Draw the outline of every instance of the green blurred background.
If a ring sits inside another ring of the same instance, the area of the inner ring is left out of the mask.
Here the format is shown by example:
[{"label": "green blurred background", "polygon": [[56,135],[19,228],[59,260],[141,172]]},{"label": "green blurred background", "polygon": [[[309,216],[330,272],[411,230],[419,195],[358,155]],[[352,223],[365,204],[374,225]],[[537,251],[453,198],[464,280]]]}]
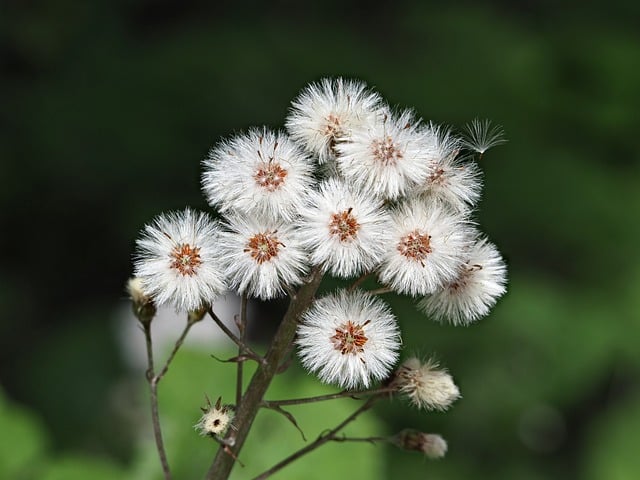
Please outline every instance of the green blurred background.
[{"label": "green blurred background", "polygon": [[[640,120],[640,3],[628,1],[590,2],[521,1],[465,2],[271,2],[142,1],[3,1],[0,7],[0,199],[2,262],[0,269],[0,479],[159,478],[159,466],[149,440],[143,375],[127,366],[118,342],[119,317],[126,306],[122,287],[131,270],[131,252],[139,229],[157,213],[187,205],[207,209],[199,187],[200,161],[219,138],[254,125],[282,126],[289,102],[307,82],[339,74],[366,80],[394,104],[414,107],[426,119],[459,127],[479,115],[503,125],[510,143],[484,155],[485,189],[479,213],[482,228],[499,247],[509,263],[510,289],[489,318],[467,329],[436,325],[416,314],[409,299],[395,300],[407,350],[436,355],[451,371],[465,396],[447,414],[420,413],[399,402],[383,404],[349,431],[355,435],[390,434],[406,427],[441,433],[450,443],[447,458],[436,462],[390,447],[333,443],[275,478],[428,479],[635,479],[640,477],[640,380],[639,148]],[[192,432],[204,390],[214,394],[220,383],[230,393],[232,372],[203,353],[185,350],[160,388],[170,458],[178,478],[201,478],[216,447]],[[243,456],[247,470],[236,469],[236,478],[246,478],[304,443],[285,419],[266,412]],[[354,405],[346,402],[294,410],[308,438],[341,419]],[[272,397],[329,391],[293,366],[293,381],[279,380]]]}]

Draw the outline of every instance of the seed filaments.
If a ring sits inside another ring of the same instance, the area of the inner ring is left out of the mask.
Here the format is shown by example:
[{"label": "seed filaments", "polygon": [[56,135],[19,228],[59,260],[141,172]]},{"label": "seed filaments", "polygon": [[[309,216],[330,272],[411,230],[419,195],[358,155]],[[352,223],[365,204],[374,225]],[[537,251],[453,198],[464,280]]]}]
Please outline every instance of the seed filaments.
[{"label": "seed filaments", "polygon": [[374,159],[385,166],[394,165],[403,158],[403,153],[396,145],[391,137],[385,136],[383,140],[377,139],[373,140],[371,144],[371,149]]},{"label": "seed filaments", "polygon": [[350,354],[358,354],[364,352],[364,345],[367,343],[368,339],[364,332],[364,327],[371,322],[368,320],[361,325],[355,324],[350,320],[335,329],[335,335],[330,337],[335,349],[343,355]]},{"label": "seed filaments", "polygon": [[259,164],[254,175],[254,180],[258,186],[270,192],[276,191],[283,185],[288,174],[287,170],[283,168],[280,164],[274,161],[270,161]]},{"label": "seed filaments", "polygon": [[416,229],[401,238],[397,246],[397,250],[408,259],[424,264],[427,257],[433,250],[430,244],[431,236],[421,232],[420,230]]},{"label": "seed filaments", "polygon": [[200,255],[200,247],[192,247],[191,245],[184,243],[186,244],[179,244],[171,251],[170,256],[172,260],[170,267],[178,270],[178,272],[184,276],[192,276],[196,274],[198,266],[202,263]]},{"label": "seed filaments", "polygon": [[254,260],[259,264],[262,264],[269,261],[278,256],[280,247],[284,247],[283,243],[279,241],[275,231],[269,231],[256,234],[250,238],[244,251],[244,252],[249,253]]},{"label": "seed filaments", "polygon": [[356,236],[359,229],[360,229],[360,225],[352,213],[352,207],[339,213],[332,214],[330,223],[329,224],[329,233],[333,236],[338,236],[341,242],[351,241]]}]

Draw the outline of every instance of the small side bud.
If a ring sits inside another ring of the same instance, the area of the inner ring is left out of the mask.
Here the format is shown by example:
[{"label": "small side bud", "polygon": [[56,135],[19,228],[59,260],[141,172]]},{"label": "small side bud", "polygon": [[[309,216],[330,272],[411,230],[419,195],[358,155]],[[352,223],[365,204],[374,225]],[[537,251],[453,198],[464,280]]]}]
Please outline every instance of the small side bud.
[{"label": "small side bud", "polygon": [[411,429],[404,429],[392,438],[392,443],[398,447],[405,450],[421,452],[431,459],[436,459],[444,457],[447,451],[447,443],[439,434],[430,434]]},{"label": "small side bud", "polygon": [[209,308],[208,306],[204,306],[200,308],[201,309],[190,311],[188,313],[188,321],[191,325],[192,324],[196,323],[202,320],[207,313]]},{"label": "small side bud", "polygon": [[416,407],[435,410],[446,410],[454,401],[460,397],[460,393],[451,376],[445,369],[441,369],[435,361],[429,360],[424,363],[413,356],[402,364],[398,370],[392,384],[400,393],[405,395]]},{"label": "small side bud", "polygon": [[156,313],[156,307],[152,298],[143,291],[140,279],[137,277],[132,277],[127,281],[126,289],[132,302],[132,309],[134,314],[143,326],[148,326],[152,320]]},{"label": "small side bud", "polygon": [[234,405],[222,405],[222,397],[217,398],[215,405],[211,405],[210,398],[206,397],[207,406],[201,409],[203,414],[199,421],[194,427],[203,436],[220,437],[224,435],[229,428],[233,428],[232,421],[234,417]]}]

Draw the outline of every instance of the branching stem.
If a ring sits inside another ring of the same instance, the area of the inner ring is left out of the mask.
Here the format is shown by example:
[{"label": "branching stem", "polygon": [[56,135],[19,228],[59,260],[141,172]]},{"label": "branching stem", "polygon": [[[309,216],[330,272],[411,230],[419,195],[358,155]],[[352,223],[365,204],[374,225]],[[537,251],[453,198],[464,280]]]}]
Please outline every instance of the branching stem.
[{"label": "branching stem", "polygon": [[265,360],[263,357],[255,352],[230,330],[210,308],[208,311],[208,313],[214,321],[229,338],[243,351],[244,351],[244,355],[254,360],[260,364],[264,364]]},{"label": "branching stem", "polygon": [[371,408],[378,396],[371,397],[348,417],[335,427],[327,432],[322,434],[312,443],[302,448],[258,476],[253,480],[264,480],[299,458],[330,441],[344,441],[343,439],[335,440],[340,437],[335,436],[347,425],[353,421],[361,414]]},{"label": "branching stem", "polygon": [[[165,480],[171,480],[171,474],[164,446],[159,417],[157,386],[161,377],[155,375],[154,368],[153,347],[150,326],[151,322],[146,322],[143,326],[145,336],[147,355],[147,362],[148,368],[146,373],[146,377],[149,384],[150,390],[151,415],[155,441]],[[169,359],[162,371],[168,370]]]},{"label": "branching stem", "polygon": [[[265,393],[278,369],[295,336],[299,318],[311,303],[322,279],[322,273],[320,269],[315,269],[311,274],[304,285],[292,296],[288,309],[283,318],[266,355],[254,373],[250,382],[236,411],[235,422],[236,430],[230,429],[226,435],[225,440],[232,445],[231,452],[225,452],[223,448],[219,449],[206,475],[207,480],[226,480],[229,476],[235,460],[244,443],[259,409]],[[243,346],[238,338],[238,346]]]},{"label": "branching stem", "polygon": [[330,400],[344,398],[352,398],[356,399],[362,396],[380,395],[394,392],[396,388],[386,387],[382,387],[378,389],[355,391],[343,391],[335,393],[311,397],[306,397],[294,399],[278,400],[266,400],[262,402],[261,406],[267,408],[275,408],[283,406],[298,405]]},{"label": "branching stem", "polygon": [[[242,293],[241,299],[239,320],[237,323],[240,335],[240,340],[241,344],[238,348],[238,356],[241,357],[246,353],[243,347],[246,343],[247,308],[247,295]],[[236,407],[241,403],[243,390],[243,361],[238,361],[237,366],[236,393]]]}]

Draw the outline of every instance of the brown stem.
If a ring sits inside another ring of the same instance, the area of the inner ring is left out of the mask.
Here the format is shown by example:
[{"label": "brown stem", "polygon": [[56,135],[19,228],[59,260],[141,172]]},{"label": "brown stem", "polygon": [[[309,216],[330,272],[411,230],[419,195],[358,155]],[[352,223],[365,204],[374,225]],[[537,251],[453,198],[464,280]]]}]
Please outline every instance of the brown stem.
[{"label": "brown stem", "polygon": [[189,331],[193,325],[198,322],[188,319],[187,323],[180,336],[177,340],[171,352],[159,374],[156,375],[156,385],[167,372],[170,364],[174,358],[177,352],[182,345]]},{"label": "brown stem", "polygon": [[380,397],[375,396],[370,398],[349,416],[338,425],[328,432],[320,435],[314,442],[302,448],[258,476],[253,479],[256,480],[263,480],[275,473],[299,458],[328,442],[337,439],[336,434],[349,423],[353,421],[362,413],[371,408],[375,400]]},{"label": "brown stem", "polygon": [[372,273],[373,272],[369,272],[362,275],[351,284],[346,290],[350,292],[354,290],[369,277]]},{"label": "brown stem", "polygon": [[372,295],[376,295],[388,293],[393,291],[393,289],[389,287],[381,287],[381,288],[369,290],[368,293]]},{"label": "brown stem", "polygon": [[[154,364],[150,323],[149,321],[143,325],[146,343],[148,370],[147,368],[146,376],[150,389],[151,415],[155,441],[165,480],[171,480],[171,475],[170,470],[164,446],[159,417],[157,388],[159,377],[154,374]],[[166,366],[168,369],[168,362]]]},{"label": "brown stem", "polygon": [[[246,343],[246,333],[247,311],[247,294],[242,294],[241,298],[240,315],[239,322],[237,323],[240,335],[240,340],[243,345]],[[243,362],[239,361],[237,364],[236,393],[236,407],[241,403],[243,386]],[[245,352],[243,346],[238,346],[238,356],[242,357]]]},{"label": "brown stem", "polygon": [[266,400],[261,403],[261,406],[268,408],[276,408],[281,406],[296,405],[311,403],[342,398],[356,398],[360,396],[380,395],[386,393],[390,393],[396,390],[396,388],[386,387],[382,387],[378,389],[355,391],[343,391],[336,393],[317,396],[283,400],[278,400],[270,401]]},{"label": "brown stem", "polygon": [[214,321],[229,338],[240,348],[244,351],[244,355],[262,364],[265,360],[264,358],[255,352],[238,337],[227,327],[213,311],[210,307],[208,313]]},{"label": "brown stem", "polygon": [[344,436],[340,437],[335,437],[330,440],[340,442],[366,442],[374,444],[377,442],[386,441],[386,442],[390,441],[388,437],[381,437],[377,436],[367,437],[347,437]]},{"label": "brown stem", "polygon": [[[233,444],[232,453],[237,457],[244,443],[259,409],[265,393],[278,369],[284,355],[295,336],[298,320],[301,315],[309,306],[322,280],[322,273],[320,269],[315,269],[311,274],[307,282],[292,296],[291,301],[266,355],[263,362],[259,364],[245,392],[241,403],[238,407],[235,417],[236,430],[230,429],[225,438],[229,444]],[[234,457],[220,448],[206,475],[207,480],[227,480],[234,464]]]}]

